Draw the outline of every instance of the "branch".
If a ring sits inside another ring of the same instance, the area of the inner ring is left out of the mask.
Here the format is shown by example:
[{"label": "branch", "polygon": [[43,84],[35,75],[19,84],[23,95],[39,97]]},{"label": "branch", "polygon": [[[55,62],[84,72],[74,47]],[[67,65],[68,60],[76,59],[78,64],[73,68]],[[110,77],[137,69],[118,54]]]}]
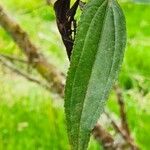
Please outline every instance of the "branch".
[{"label": "branch", "polygon": [[121,125],[122,129],[121,132],[122,130],[122,135],[124,138],[125,139],[128,141],[133,150],[137,150],[139,149],[135,143],[131,135],[131,134],[128,123],[127,119],[127,115],[126,111],[125,106],[123,95],[123,94],[120,87],[118,86],[120,85],[116,85],[115,87],[114,85],[114,89],[116,93],[118,103],[120,111]]},{"label": "branch", "polygon": [[103,148],[106,150],[116,150],[117,146],[117,144],[116,146],[113,138],[112,135],[107,132],[100,124],[96,124],[96,125],[92,131],[92,133],[95,139],[101,144],[102,144]]},{"label": "branch", "polygon": [[126,144],[130,146],[132,150],[139,150],[139,148],[134,142],[132,138],[126,134],[124,134],[126,133],[122,131],[122,130],[112,118],[109,114],[110,113],[105,112],[105,114],[110,120],[112,125],[116,132],[117,132],[122,136],[125,141]]},{"label": "branch", "polygon": [[0,52],[0,57],[2,57],[9,60],[9,61],[14,62],[19,62],[28,64],[29,62],[23,59],[21,59],[15,56],[5,55],[7,54],[1,54]]},{"label": "branch", "polygon": [[37,84],[43,87],[48,90],[51,90],[51,88],[47,85],[37,79],[36,79],[21,71],[13,66],[9,63],[5,61],[0,57],[0,63],[4,66],[17,74],[22,76],[28,80]]},{"label": "branch", "polygon": [[42,54],[40,54],[38,49],[37,48],[30,40],[27,33],[21,28],[19,24],[18,24],[8,16],[1,6],[0,7],[0,25],[7,31],[18,46],[26,55],[30,64],[31,64],[33,68],[37,68],[36,69],[43,78],[51,85],[52,85],[52,92],[58,93],[59,95],[63,96],[64,83],[61,81],[64,81],[64,78],[59,70],[57,70],[55,66],[49,63]]},{"label": "branch", "polygon": [[119,89],[119,85],[115,85],[117,86],[114,86],[114,90],[116,94],[119,107],[120,112],[121,124],[122,128],[126,133],[126,134],[130,135],[130,132],[127,120],[127,117],[125,107],[123,96],[120,87]]}]

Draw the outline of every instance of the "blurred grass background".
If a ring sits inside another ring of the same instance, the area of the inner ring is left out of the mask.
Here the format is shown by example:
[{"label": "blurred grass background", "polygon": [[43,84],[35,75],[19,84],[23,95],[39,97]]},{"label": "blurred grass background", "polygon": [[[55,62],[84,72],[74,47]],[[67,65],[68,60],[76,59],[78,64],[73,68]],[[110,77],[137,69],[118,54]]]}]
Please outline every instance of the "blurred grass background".
[{"label": "blurred grass background", "polygon": [[[41,87],[27,81],[21,77],[0,66],[0,150],[68,150],[68,142],[64,118],[63,103],[55,98],[47,91]],[[128,38],[128,42],[124,61],[121,73],[120,72],[119,83],[123,89],[125,100],[129,124],[136,141],[142,150],[149,150],[150,132],[150,61],[150,5],[138,4],[128,0],[124,1],[122,0],[121,4],[124,10],[127,20]],[[44,1],[40,0],[0,0],[0,2],[16,21],[20,23],[24,30],[28,32],[31,39],[42,51],[50,62],[56,65],[62,72],[66,73],[69,64],[67,58],[63,45],[56,27],[54,13],[52,7],[46,6]],[[6,32],[0,27],[0,53],[12,54],[24,57],[21,51],[17,47]],[[116,98],[113,91],[109,99],[107,107],[115,114],[118,115],[118,107],[116,103]],[[101,148],[99,146],[93,139],[88,150],[97,150]]]}]

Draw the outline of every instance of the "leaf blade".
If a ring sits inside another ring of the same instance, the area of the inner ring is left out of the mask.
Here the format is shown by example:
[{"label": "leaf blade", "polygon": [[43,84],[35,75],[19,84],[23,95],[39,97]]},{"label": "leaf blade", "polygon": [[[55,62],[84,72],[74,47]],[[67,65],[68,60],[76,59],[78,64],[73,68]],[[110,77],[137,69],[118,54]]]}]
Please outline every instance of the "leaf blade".
[{"label": "leaf blade", "polygon": [[[70,68],[68,74],[66,86],[65,91],[65,108],[69,139],[73,150],[82,150],[86,149],[90,136],[90,132],[94,126],[98,118],[100,113],[102,113],[102,109],[107,98],[120,66],[123,56],[126,38],[125,24],[125,20],[122,12],[119,6],[116,1],[112,0],[103,0],[99,1],[97,0],[93,0],[88,3],[84,11],[80,21],[76,38],[72,56]],[[117,37],[121,38],[121,42]],[[115,42],[115,38],[117,39]],[[117,48],[117,52],[115,51]]]}]

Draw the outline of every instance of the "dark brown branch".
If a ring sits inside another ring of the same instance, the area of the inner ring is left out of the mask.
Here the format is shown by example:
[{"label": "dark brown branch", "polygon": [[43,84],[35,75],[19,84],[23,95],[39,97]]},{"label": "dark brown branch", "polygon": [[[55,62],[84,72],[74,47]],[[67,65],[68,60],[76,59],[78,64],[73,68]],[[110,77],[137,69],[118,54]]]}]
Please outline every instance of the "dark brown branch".
[{"label": "dark brown branch", "polygon": [[[56,19],[58,29],[62,38],[62,40],[66,48],[66,50],[69,60],[70,58],[73,47],[75,34],[76,34],[76,20],[74,18],[78,7],[79,1],[80,0],[76,0],[72,7],[70,7],[70,0],[58,0],[54,3],[54,7]],[[72,34],[74,31],[74,37]]]}]

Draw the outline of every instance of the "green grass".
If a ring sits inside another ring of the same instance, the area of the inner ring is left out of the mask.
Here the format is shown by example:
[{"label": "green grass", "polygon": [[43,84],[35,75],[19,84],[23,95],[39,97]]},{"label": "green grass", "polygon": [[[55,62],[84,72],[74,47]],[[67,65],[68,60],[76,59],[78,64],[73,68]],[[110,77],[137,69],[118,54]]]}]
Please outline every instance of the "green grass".
[{"label": "green grass", "polygon": [[[4,89],[0,91],[0,101],[1,99],[0,106],[0,149],[3,150],[31,150],[33,149],[44,150],[52,148],[57,150],[58,148],[63,150],[68,149],[68,142],[65,128],[64,121],[63,109],[58,107],[54,107],[52,103],[50,94],[46,91],[39,87],[33,84],[29,84],[28,86],[23,86],[28,83],[21,79],[17,79],[8,84],[6,84]],[[19,87],[16,86],[15,89],[12,89],[11,85],[18,84],[18,80],[23,84],[19,84]],[[0,81],[2,86],[4,81]],[[20,90],[20,85],[22,87]],[[7,94],[5,93],[10,92]]]},{"label": "green grass", "polygon": [[[40,87],[21,78],[4,69],[0,68],[0,145],[0,150],[68,150],[69,146],[67,136],[62,102]],[[128,38],[128,42],[124,61],[121,73],[119,77],[119,82],[124,92],[124,96],[126,105],[129,124],[133,135],[142,150],[149,150],[150,130],[150,100],[150,46],[150,5],[141,5],[130,2],[122,2],[121,4],[123,7],[127,20]],[[25,1],[21,0],[0,0],[0,4],[3,4],[16,21],[20,23],[24,30],[28,32],[31,39],[42,51],[51,62],[64,72],[66,72],[68,65],[67,57],[61,40],[55,25],[53,9],[45,6],[43,1],[39,0],[29,0]],[[0,52],[10,54],[14,54],[21,57],[23,55],[5,31],[0,27]],[[113,91],[109,98],[108,107],[114,114],[118,115],[118,107],[116,103],[116,98]],[[89,150],[96,150],[100,149],[98,145],[92,138]]]}]

